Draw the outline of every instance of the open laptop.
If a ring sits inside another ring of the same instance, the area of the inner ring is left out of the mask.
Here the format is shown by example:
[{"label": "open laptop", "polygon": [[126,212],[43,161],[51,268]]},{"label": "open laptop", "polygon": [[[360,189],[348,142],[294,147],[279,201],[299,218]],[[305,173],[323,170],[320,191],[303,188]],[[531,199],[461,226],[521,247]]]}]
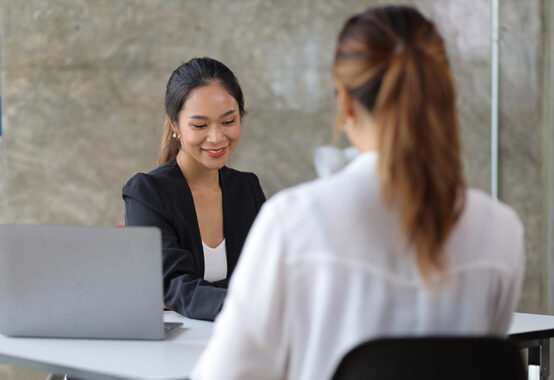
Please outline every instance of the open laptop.
[{"label": "open laptop", "polygon": [[71,338],[131,339],[151,340],[162,339],[181,324],[163,324],[163,300],[161,246],[161,232],[155,227],[104,227],[25,225],[0,225],[0,333],[11,336]]}]

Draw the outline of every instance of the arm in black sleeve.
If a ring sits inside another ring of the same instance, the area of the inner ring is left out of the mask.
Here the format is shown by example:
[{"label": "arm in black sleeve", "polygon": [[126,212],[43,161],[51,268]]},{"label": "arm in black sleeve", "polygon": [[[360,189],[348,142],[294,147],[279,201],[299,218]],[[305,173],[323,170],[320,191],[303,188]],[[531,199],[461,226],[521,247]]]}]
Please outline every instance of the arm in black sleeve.
[{"label": "arm in black sleeve", "polygon": [[123,189],[123,198],[125,202],[125,221],[127,226],[154,226],[160,228],[162,236],[163,272],[164,302],[167,307],[190,318],[209,320],[214,320],[222,306],[227,290],[219,287],[203,279],[203,274],[198,272],[194,256],[190,247],[181,247],[174,227],[171,223],[167,213],[171,211],[164,207],[152,179],[142,173],[131,179]]}]

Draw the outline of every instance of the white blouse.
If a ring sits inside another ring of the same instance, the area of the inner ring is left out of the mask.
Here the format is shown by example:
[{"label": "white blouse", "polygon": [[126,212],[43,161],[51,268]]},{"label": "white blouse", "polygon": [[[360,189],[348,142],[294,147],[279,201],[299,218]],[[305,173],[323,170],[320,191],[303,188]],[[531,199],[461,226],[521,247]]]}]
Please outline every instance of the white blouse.
[{"label": "white blouse", "polygon": [[227,276],[227,267],[226,252],[225,239],[216,247],[214,248],[209,247],[202,241],[203,248],[204,258],[204,280],[211,282],[213,282],[225,279]]},{"label": "white blouse", "polygon": [[505,204],[495,201],[480,190],[467,190],[465,208],[446,245],[448,272],[444,277],[436,276],[434,286],[428,288],[423,282],[412,250],[406,248],[397,229],[397,214],[383,205],[375,172],[377,159],[376,152],[359,154],[348,166],[331,177],[310,182],[277,194],[264,205],[248,236],[238,265],[232,279],[223,309],[216,321],[212,338],[193,372],[192,379],[326,379],[331,377],[337,365],[346,352],[363,341],[383,336],[439,334],[506,334],[519,297],[524,270],[523,228],[515,212]]}]

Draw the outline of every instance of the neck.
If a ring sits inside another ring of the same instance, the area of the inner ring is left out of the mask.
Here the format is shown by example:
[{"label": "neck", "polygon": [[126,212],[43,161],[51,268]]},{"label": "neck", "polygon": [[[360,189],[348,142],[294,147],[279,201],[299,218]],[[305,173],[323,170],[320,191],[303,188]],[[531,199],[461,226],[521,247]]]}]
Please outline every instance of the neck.
[{"label": "neck", "polygon": [[356,146],[360,152],[373,151],[377,151],[377,137],[376,133],[377,129],[373,116],[362,105],[355,101],[355,114],[356,116],[355,121],[356,125],[353,137],[356,141]]},{"label": "neck", "polygon": [[219,189],[219,171],[216,169],[209,169],[203,166],[193,159],[184,151],[180,150],[176,157],[177,163],[187,182],[190,189]]}]

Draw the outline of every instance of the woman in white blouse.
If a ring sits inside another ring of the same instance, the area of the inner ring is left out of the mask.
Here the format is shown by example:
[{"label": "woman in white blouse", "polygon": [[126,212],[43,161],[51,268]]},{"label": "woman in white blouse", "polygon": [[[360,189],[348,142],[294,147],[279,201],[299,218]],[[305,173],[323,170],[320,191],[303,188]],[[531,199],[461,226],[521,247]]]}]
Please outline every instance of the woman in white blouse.
[{"label": "woman in white blouse", "polygon": [[459,140],[455,109],[455,89],[443,42],[434,25],[412,7],[388,7],[370,9],[349,19],[339,36],[334,65],[340,124],[353,145],[361,152],[347,167],[331,177],[310,182],[277,194],[262,209],[250,232],[221,314],[216,322],[213,337],[195,369],[192,379],[329,379],[343,355],[359,343],[378,337],[434,334],[506,334],[519,297],[524,268],[523,228],[515,212],[505,204],[495,201],[482,191],[466,188],[462,174]]}]

